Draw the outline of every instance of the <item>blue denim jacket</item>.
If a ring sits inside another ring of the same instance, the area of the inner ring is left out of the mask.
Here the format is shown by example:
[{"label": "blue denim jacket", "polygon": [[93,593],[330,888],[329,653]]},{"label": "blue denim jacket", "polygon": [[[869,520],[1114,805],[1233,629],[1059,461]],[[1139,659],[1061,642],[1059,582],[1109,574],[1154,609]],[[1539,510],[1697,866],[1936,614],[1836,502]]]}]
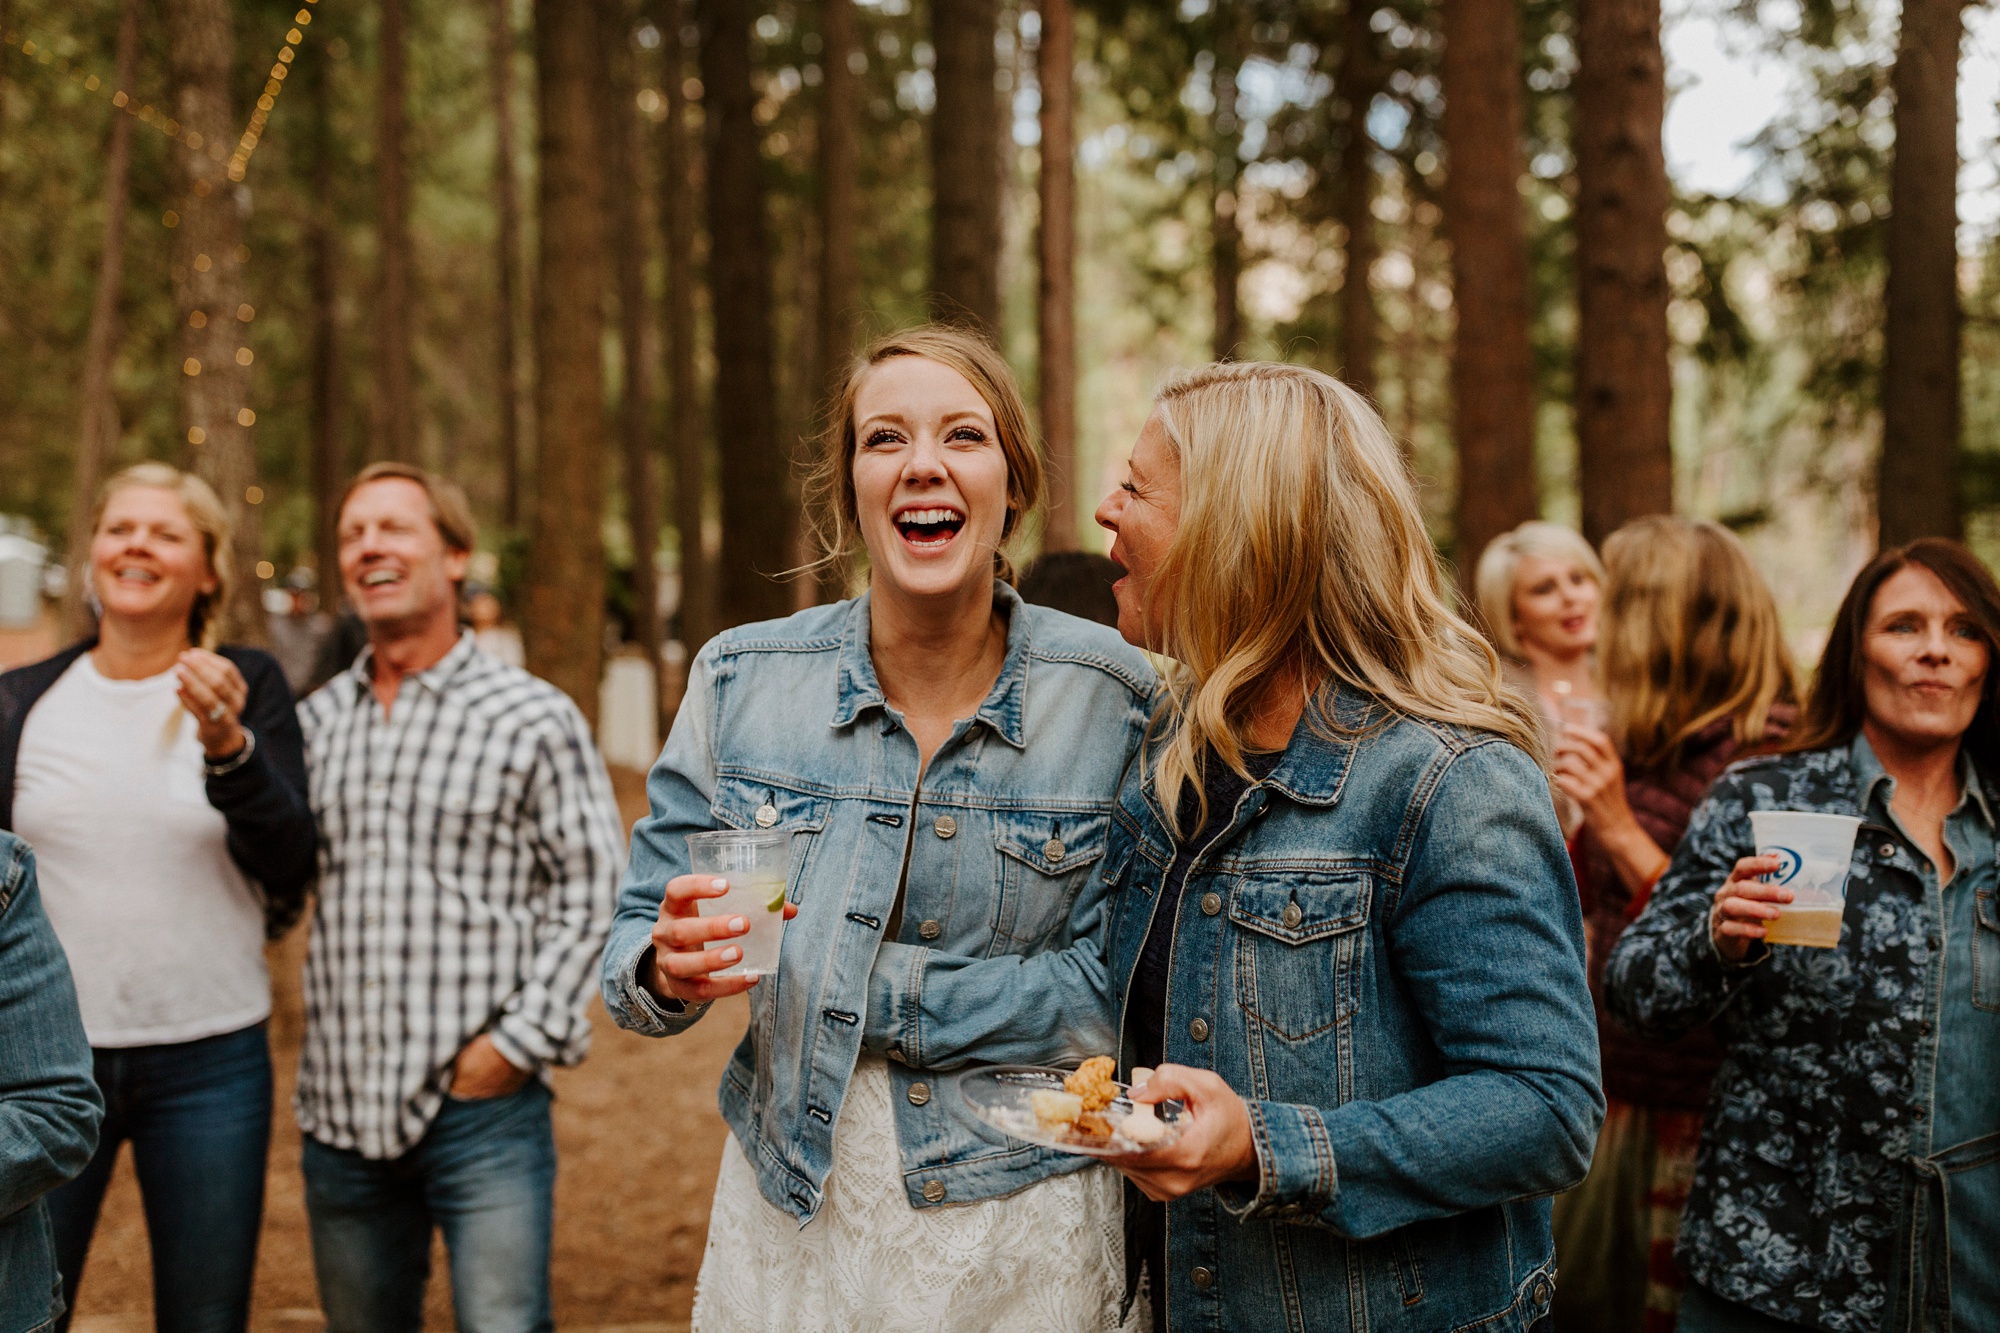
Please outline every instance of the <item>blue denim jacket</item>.
[{"label": "blue denim jacket", "polygon": [[[1343,691],[1332,741],[1302,722],[1274,771],[1240,797],[1229,825],[1195,859],[1177,909],[1165,1024],[1166,1060],[1219,1073],[1249,1104],[1260,1179],[1196,1194],[1168,1206],[1166,1295],[1172,1329],[1523,1330],[1548,1313],[1555,1274],[1548,1195],[1582,1179],[1604,1110],[1577,892],[1544,776],[1525,753],[1492,737],[1393,715]],[[1121,792],[1105,874],[1112,882],[1107,944],[1116,1001],[1123,1007],[1175,842],[1150,779],[1135,765]]]},{"label": "blue denim jacket", "polygon": [[[974,1061],[1054,1063],[1112,1050],[1100,940],[1109,805],[1146,725],[1154,676],[1142,657],[1107,628],[1022,601],[999,583],[994,596],[1009,623],[1004,667],[985,702],[937,751],[920,781],[918,748],[878,684],[869,651],[869,597],[727,632],[701,651],[669,740],[649,779],[651,815],[639,823],[602,973],[604,1003],[619,1024],[647,1035],[673,1035],[698,1020],[701,1010],[659,1004],[638,979],[667,879],[688,872],[687,832],[775,825],[794,831],[790,894],[801,911],[786,927],[778,972],[753,988],[751,1025],[724,1076],[718,1101],[770,1203],[806,1222],[819,1209],[836,1123],[855,1062],[862,1050],[890,1057],[906,1193],[912,1208],[997,1197],[1087,1162],[1012,1142],[979,1124],[957,1095],[955,1082],[929,1073]],[[905,866],[908,881],[899,938],[884,940]]]},{"label": "blue denim jacket", "polygon": [[[1966,794],[1945,825],[1958,869],[1946,886],[1892,814],[1892,786],[1863,735],[1846,745],[1748,760],[1727,770],[1697,809],[1669,870],[1606,961],[1606,998],[1613,1015],[1644,1035],[1667,1037],[1713,1021],[1728,1052],[1714,1086],[1676,1255],[1690,1277],[1724,1297],[1777,1319],[1832,1333],[2000,1328],[2000,1102],[1993,1055],[2000,1050],[2000,934],[1992,819],[2000,791],[1966,764]],[[1726,963],[1709,942],[1711,901],[1738,859],[1753,854],[1752,810],[1798,810],[1860,817],[1837,948],[1755,945],[1740,964]]]},{"label": "blue denim jacket", "polygon": [[103,1108],[67,960],[41,905],[32,854],[25,843],[10,833],[0,833],[0,1333],[37,1333],[51,1326],[64,1307],[44,1195],[82,1171],[95,1149]]}]

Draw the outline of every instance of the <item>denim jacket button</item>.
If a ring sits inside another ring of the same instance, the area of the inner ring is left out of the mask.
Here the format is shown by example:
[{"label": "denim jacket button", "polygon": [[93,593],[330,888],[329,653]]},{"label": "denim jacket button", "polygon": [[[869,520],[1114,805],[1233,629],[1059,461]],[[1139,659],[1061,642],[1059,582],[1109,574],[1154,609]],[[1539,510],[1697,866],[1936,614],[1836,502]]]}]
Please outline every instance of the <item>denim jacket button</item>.
[{"label": "denim jacket button", "polygon": [[1052,863],[1060,862],[1065,858],[1067,851],[1065,844],[1057,838],[1051,838],[1044,845],[1042,850],[1046,859]]},{"label": "denim jacket button", "polygon": [[1215,1278],[1212,1270],[1204,1266],[1197,1266],[1191,1271],[1190,1278],[1192,1283],[1198,1290],[1207,1291],[1213,1286]]},{"label": "denim jacket button", "polygon": [[1208,892],[1203,895],[1200,901],[1200,909],[1205,915],[1212,916],[1219,914],[1222,908],[1222,900],[1219,894],[1214,892]]},{"label": "denim jacket button", "polygon": [[957,831],[957,825],[954,817],[950,815],[941,815],[934,821],[934,833],[941,839],[949,839],[954,836]]},{"label": "denim jacket button", "polygon": [[1532,1289],[1531,1297],[1536,1306],[1545,1305],[1549,1299],[1549,1290],[1547,1284],[1542,1281],[1537,1281]]},{"label": "denim jacket button", "polygon": [[1878,852],[1881,859],[1885,861],[1890,861],[1894,859],[1896,847],[1891,843],[1885,842],[1879,846]]},{"label": "denim jacket button", "polygon": [[922,1195],[926,1201],[934,1204],[942,1201],[946,1196],[947,1191],[945,1185],[942,1181],[933,1179],[925,1182],[922,1188]]},{"label": "denim jacket button", "polygon": [[1207,1021],[1201,1018],[1195,1018],[1189,1025],[1189,1034],[1195,1042],[1205,1042],[1210,1034],[1210,1027]]},{"label": "denim jacket button", "polygon": [[1297,903],[1293,902],[1288,904],[1281,915],[1282,924],[1285,928],[1290,929],[1296,928],[1302,920],[1303,916],[1302,910]]},{"label": "denim jacket button", "polygon": [[907,1093],[907,1100],[914,1106],[920,1107],[925,1105],[931,1100],[931,1091],[927,1083],[917,1082],[911,1085]]},{"label": "denim jacket button", "polygon": [[934,940],[940,937],[942,933],[942,926],[937,920],[925,920],[919,925],[918,932],[921,938],[925,940]]},{"label": "denim jacket button", "polygon": [[759,807],[754,813],[753,818],[755,823],[762,828],[769,828],[775,825],[778,818],[778,814],[775,808],[767,803]]}]

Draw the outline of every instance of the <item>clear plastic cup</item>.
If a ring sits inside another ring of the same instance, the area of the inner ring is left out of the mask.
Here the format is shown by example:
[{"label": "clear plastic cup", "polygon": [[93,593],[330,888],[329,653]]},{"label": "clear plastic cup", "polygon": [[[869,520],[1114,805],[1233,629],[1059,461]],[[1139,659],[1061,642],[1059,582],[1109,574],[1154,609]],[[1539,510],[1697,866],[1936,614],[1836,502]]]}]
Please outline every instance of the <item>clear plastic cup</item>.
[{"label": "clear plastic cup", "polygon": [[708,975],[715,977],[766,976],[778,970],[789,872],[791,835],[784,829],[742,831],[724,830],[686,835],[693,875],[718,876],[728,880],[728,890],[723,896],[696,900],[702,918],[741,914],[750,923],[747,934],[711,944],[714,948],[733,941],[743,950],[741,962]]},{"label": "clear plastic cup", "polygon": [[1856,817],[1789,811],[1755,811],[1750,814],[1758,856],[1776,856],[1780,862],[1778,872],[1759,877],[1762,881],[1790,888],[1795,901],[1781,906],[1781,915],[1766,926],[1766,943],[1828,948],[1838,946],[1853,847],[1861,821]]}]

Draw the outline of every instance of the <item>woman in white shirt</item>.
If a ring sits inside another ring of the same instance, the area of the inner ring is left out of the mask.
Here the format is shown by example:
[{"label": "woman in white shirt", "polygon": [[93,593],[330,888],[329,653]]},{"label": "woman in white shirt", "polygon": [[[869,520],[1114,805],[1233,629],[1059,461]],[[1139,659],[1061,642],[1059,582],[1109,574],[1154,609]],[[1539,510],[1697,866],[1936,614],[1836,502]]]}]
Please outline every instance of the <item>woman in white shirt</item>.
[{"label": "woman in white shirt", "polygon": [[157,1327],[178,1330],[243,1330],[247,1321],[272,1109],[265,943],[298,918],[316,857],[298,724],[279,664],[259,650],[215,646],[232,570],[228,516],[205,482],[161,463],[144,463],[113,476],[99,498],[87,577],[101,609],[98,637],[0,677],[0,822],[34,846],[48,913],[69,958],[107,1112],[98,1150],[82,1175],[49,1196],[66,1302],[72,1309],[89,1241],[121,1142],[131,1140],[152,1246]]}]

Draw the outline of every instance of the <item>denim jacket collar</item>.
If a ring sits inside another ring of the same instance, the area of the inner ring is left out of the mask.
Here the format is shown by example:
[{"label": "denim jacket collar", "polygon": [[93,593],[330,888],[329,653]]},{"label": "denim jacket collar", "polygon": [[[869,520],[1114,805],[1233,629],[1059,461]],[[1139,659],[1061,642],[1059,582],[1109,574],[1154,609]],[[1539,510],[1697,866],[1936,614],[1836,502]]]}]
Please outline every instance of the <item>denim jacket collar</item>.
[{"label": "denim jacket collar", "polygon": [[[1884,770],[1864,732],[1858,730],[1850,746],[1850,764],[1858,792],[1857,803],[1866,818],[1875,813],[1877,792],[1880,788],[1880,813],[1886,817],[1894,800],[1895,779]],[[1963,793],[1954,813],[1964,808],[1968,799],[1990,830],[1995,827],[1992,804],[1981,775],[1968,752],[1961,748],[1958,766]]]},{"label": "denim jacket collar", "polygon": [[[1008,621],[1006,653],[1001,671],[991,691],[974,715],[1016,750],[1026,748],[1025,719],[1028,668],[1032,644],[1031,617],[1015,614],[1023,601],[1012,586],[995,579],[992,603]],[[838,659],[836,705],[829,726],[838,729],[852,724],[865,710],[888,707],[873,666],[870,648],[870,611],[872,592],[856,598],[844,623]]]}]

